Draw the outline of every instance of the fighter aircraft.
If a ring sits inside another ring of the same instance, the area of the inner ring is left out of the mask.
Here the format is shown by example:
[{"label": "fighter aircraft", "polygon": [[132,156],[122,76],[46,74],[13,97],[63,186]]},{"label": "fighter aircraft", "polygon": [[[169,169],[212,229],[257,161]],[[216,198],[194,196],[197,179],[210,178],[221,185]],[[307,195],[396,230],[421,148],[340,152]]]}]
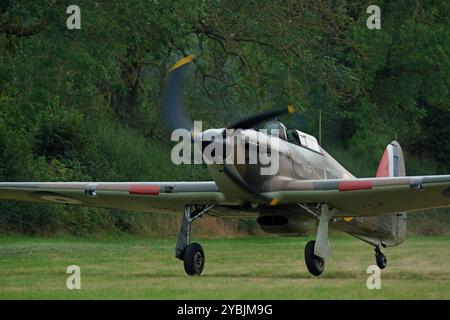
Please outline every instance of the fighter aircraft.
[{"label": "fighter aircraft", "polygon": [[[307,268],[311,274],[318,276],[323,273],[326,259],[330,256],[331,252],[328,236],[330,228],[347,233],[374,246],[376,262],[379,268],[386,268],[387,260],[380,248],[399,245],[403,242],[406,232],[406,212],[450,206],[450,175],[422,176],[405,176],[405,165],[402,150],[398,142],[393,141],[388,144],[382,156],[374,178],[356,178],[322,148],[315,137],[296,129],[287,128],[275,118],[294,111],[292,106],[249,117],[227,127],[196,132],[184,111],[182,100],[182,74],[193,56],[189,56],[180,60],[171,68],[163,95],[163,117],[170,129],[183,128],[190,131],[192,141],[212,132],[223,136],[246,137],[246,147],[259,147],[260,141],[266,141],[265,147],[278,154],[279,168],[275,175],[262,175],[260,170],[261,164],[211,164],[207,166],[213,180],[192,182],[147,182],[143,183],[125,182],[12,182],[0,183],[0,199],[110,208],[157,213],[181,212],[182,216],[181,226],[175,248],[175,256],[184,262],[184,269],[188,275],[201,275],[205,264],[205,254],[200,244],[191,242],[191,224],[198,218],[206,214],[222,218],[245,219],[255,219],[264,232],[285,236],[306,236],[317,228],[315,240],[307,243],[304,250],[304,256]],[[251,128],[267,120],[266,133],[257,131]],[[201,149],[206,148],[211,142],[202,142]],[[234,129],[230,135],[226,129]]]}]

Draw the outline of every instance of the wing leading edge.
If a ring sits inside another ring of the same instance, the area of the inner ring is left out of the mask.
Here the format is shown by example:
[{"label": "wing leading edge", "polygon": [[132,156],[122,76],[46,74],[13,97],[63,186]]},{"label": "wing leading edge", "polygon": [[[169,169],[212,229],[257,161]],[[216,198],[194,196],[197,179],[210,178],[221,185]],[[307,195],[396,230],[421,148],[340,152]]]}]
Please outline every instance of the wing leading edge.
[{"label": "wing leading edge", "polygon": [[213,181],[205,182],[153,182],[131,183],[123,182],[109,183],[98,182],[94,183],[76,182],[45,183],[33,182],[0,183],[0,199],[63,204],[108,208],[114,208],[138,211],[165,212],[173,210],[179,210],[186,205],[230,204],[219,190]]},{"label": "wing leading edge", "polygon": [[450,175],[443,175],[439,176],[421,176],[374,178],[350,179],[320,180],[292,180],[279,187],[278,191],[272,192],[270,196],[277,198],[282,203],[327,203],[337,209],[336,215],[351,216],[371,216],[444,207],[450,207]]},{"label": "wing leading edge", "polygon": [[[295,203],[327,203],[336,209],[336,215],[349,216],[371,216],[444,207],[450,207],[450,174],[440,176],[423,176],[349,179],[317,180],[289,180],[282,185],[274,186],[273,191],[264,194],[279,200],[280,204]],[[73,182],[47,183],[32,182],[0,183],[0,199],[9,200],[78,205],[107,208],[115,208],[128,210],[157,212],[178,211],[186,205],[231,205],[236,204],[222,194],[213,180],[206,182],[147,182],[137,183],[119,182],[97,183]]]}]

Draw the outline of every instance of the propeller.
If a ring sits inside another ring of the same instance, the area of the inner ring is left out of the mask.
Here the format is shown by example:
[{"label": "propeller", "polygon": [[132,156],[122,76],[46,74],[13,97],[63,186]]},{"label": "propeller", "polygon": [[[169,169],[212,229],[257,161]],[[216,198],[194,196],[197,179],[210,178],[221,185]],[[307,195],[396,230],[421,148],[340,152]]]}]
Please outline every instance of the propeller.
[{"label": "propeller", "polygon": [[291,113],[295,111],[294,106],[290,105],[286,108],[282,108],[277,110],[273,110],[255,115],[256,116],[251,116],[241,120],[240,120],[226,128],[228,129],[248,129],[260,123],[282,115],[286,113]]},{"label": "propeller", "polygon": [[[190,131],[193,137],[199,133],[193,132],[193,123],[185,113],[182,101],[182,82],[184,70],[189,62],[193,61],[194,57],[190,55],[176,62],[170,69],[170,73],[166,85],[163,90],[162,109],[162,115],[165,125],[172,130],[183,128]],[[279,203],[279,200],[270,198],[261,193],[256,187],[247,183],[236,171],[232,165],[224,164],[223,173],[239,188],[252,196],[256,200],[267,202],[273,206]],[[288,107],[269,111],[252,116],[247,117],[238,121],[227,127],[223,131],[224,138],[226,134],[226,129],[248,129],[260,123],[282,115],[287,113],[291,113],[295,111],[294,107],[290,105]]]},{"label": "propeller", "polygon": [[171,67],[169,77],[166,85],[163,91],[162,108],[162,116],[166,126],[173,130],[180,128],[186,129],[190,131],[193,127],[192,121],[190,121],[184,110],[182,100],[182,82],[184,70],[185,65],[193,60],[193,56],[189,55],[179,61]]}]

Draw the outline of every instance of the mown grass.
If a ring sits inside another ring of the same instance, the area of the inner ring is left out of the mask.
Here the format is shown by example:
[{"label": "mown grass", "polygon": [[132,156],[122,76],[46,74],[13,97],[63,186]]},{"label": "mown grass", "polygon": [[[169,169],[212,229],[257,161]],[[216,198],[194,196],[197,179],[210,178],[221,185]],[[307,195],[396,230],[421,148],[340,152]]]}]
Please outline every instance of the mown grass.
[{"label": "mown grass", "polygon": [[[318,278],[309,275],[303,262],[303,247],[308,239],[268,237],[225,239],[209,239],[200,241],[205,249],[207,261],[203,276],[190,278],[184,274],[182,262],[173,258],[174,240],[144,239],[122,237],[107,239],[0,237],[0,299],[7,299],[450,299],[450,237],[410,237],[402,246],[385,249],[388,259],[388,268],[382,272],[382,286],[380,290],[370,290],[366,288],[367,266],[374,263],[372,247],[348,236],[338,236],[331,239],[334,254],[327,263],[325,274]],[[81,267],[81,290],[67,290],[66,285],[66,267],[73,264]]]}]

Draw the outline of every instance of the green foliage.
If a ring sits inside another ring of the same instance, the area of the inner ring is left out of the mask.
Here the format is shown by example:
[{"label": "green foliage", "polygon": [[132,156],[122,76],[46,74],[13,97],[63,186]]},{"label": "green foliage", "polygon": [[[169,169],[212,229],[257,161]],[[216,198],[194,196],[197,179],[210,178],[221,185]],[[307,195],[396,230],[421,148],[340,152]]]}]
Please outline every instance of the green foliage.
[{"label": "green foliage", "polygon": [[47,113],[43,114],[41,119],[37,120],[39,124],[35,134],[34,153],[38,156],[44,156],[49,159],[57,158],[62,159],[76,159],[87,150],[87,133],[88,128],[84,125],[82,114],[76,112],[64,110],[57,112],[54,110]]},{"label": "green foliage", "polygon": [[27,168],[30,160],[29,146],[22,135],[18,135],[3,122],[0,117],[0,165],[0,180],[12,179],[26,175],[23,168]]}]

